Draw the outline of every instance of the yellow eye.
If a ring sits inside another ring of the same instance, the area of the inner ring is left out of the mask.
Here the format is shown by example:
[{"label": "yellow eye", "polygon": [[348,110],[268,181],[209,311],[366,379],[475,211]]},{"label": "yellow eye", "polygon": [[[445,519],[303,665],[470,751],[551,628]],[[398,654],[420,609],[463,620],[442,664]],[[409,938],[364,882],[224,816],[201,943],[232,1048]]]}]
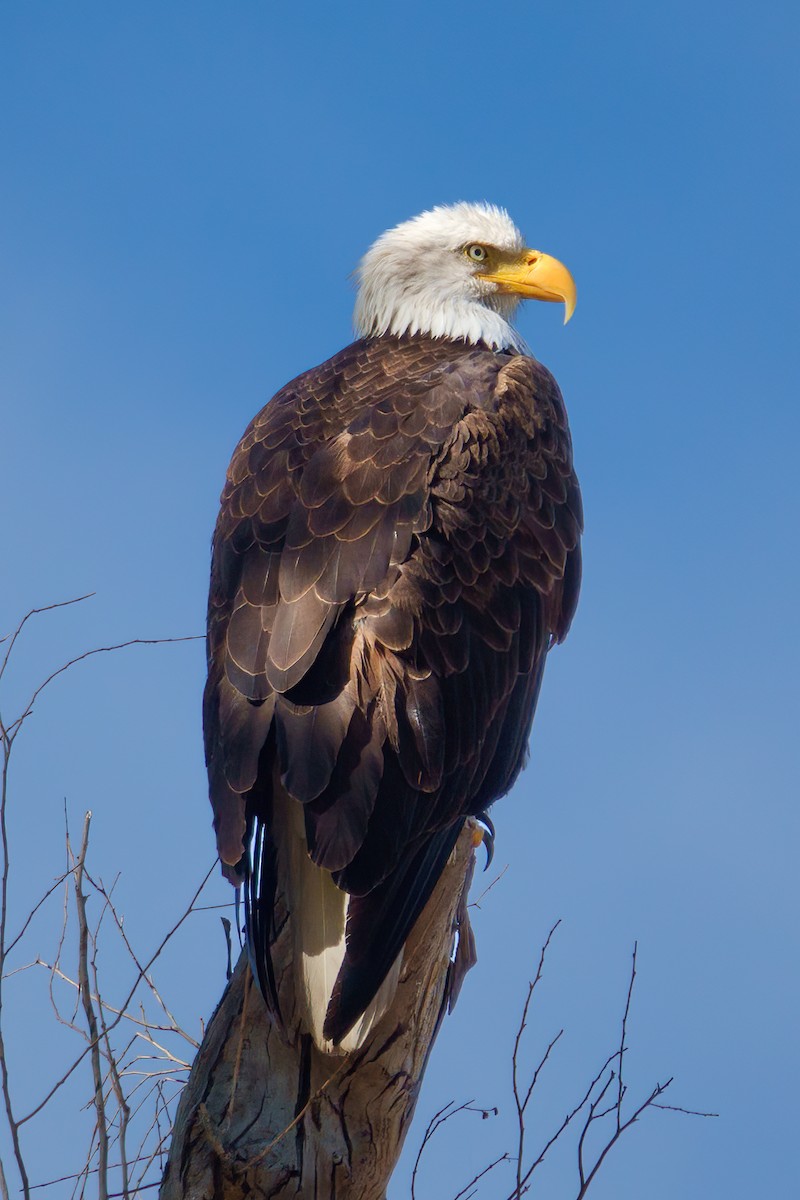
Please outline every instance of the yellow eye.
[{"label": "yellow eye", "polygon": [[467,247],[466,252],[467,256],[473,261],[478,262],[482,262],[486,260],[487,256],[487,251],[483,245],[475,244]]}]

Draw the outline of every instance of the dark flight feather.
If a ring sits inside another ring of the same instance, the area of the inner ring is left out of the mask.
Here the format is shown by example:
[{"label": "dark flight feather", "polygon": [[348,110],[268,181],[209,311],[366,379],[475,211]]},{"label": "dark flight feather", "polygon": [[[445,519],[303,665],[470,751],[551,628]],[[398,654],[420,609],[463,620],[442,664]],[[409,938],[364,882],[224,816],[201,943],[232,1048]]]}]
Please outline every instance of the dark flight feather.
[{"label": "dark flight feather", "polygon": [[547,651],[567,633],[579,593],[581,506],[563,401],[551,375],[531,357],[420,336],[363,339],[288,385],[255,417],[232,458],[214,537],[208,635],[209,678],[204,703],[206,754],[221,858],[229,878],[245,880],[249,951],[255,975],[274,1011],[277,1005],[270,953],[279,828],[272,828],[272,788],[277,777],[302,810],[309,857],[350,897],[346,952],[327,1014],[325,1035],[340,1041],[375,996],[429,897],[467,817],[480,813],[511,787],[523,765]]}]

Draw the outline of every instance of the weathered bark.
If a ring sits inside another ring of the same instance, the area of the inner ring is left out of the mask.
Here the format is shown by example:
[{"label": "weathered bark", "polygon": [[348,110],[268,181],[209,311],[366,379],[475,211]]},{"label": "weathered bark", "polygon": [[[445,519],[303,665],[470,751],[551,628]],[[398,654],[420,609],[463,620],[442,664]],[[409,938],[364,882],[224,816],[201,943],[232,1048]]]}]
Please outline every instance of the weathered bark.
[{"label": "weathered bark", "polygon": [[[411,1121],[428,1057],[454,984],[451,955],[455,927],[459,928],[459,966],[455,972],[455,985],[474,960],[474,945],[466,916],[466,892],[474,863],[474,831],[469,824],[407,944],[395,1001],[359,1051],[343,1057],[321,1054],[294,1021],[286,1031],[272,1022],[255,986],[244,953],[209,1026],[178,1110],[169,1158],[160,1193],[161,1200],[241,1200],[248,1198],[336,1200],[382,1200]],[[282,1012],[293,1012],[290,937],[280,936],[274,948]]]}]

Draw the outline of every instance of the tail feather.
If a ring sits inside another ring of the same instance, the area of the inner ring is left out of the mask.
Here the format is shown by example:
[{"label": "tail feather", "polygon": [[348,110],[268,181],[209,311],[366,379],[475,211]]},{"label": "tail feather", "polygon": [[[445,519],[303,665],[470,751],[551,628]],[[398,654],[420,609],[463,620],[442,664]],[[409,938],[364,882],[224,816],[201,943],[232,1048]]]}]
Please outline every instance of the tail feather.
[{"label": "tail feather", "polygon": [[[275,885],[285,896],[291,931],[294,969],[294,989],[297,1014],[304,1029],[311,1034],[317,1047],[325,1053],[348,1053],[359,1048],[393,1000],[402,959],[402,947],[389,964],[385,979],[380,980],[349,1028],[333,1039],[324,1030],[334,988],[346,962],[348,918],[352,897],[334,884],[329,871],[317,866],[308,855],[303,806],[277,786],[273,801],[272,826],[278,839],[270,859],[267,844],[273,841],[260,830],[260,862],[265,864],[257,878],[254,873],[249,897],[248,942],[254,973],[270,1007],[278,1011],[267,914],[273,906]],[[274,880],[273,894],[264,905],[264,896],[256,897],[256,888]]]},{"label": "tail feather", "polygon": [[277,868],[274,842],[268,837],[264,823],[257,821],[248,867],[243,888],[244,896],[246,931],[246,946],[251,970],[270,1012],[280,1022],[281,1016],[271,952],[271,946],[274,939],[273,916],[277,877]]}]

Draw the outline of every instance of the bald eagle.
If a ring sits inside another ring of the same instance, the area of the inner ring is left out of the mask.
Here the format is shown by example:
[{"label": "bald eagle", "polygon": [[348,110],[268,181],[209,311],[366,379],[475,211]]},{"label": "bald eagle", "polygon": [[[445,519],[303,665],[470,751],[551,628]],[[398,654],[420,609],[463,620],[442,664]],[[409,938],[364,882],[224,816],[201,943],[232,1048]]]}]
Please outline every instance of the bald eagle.
[{"label": "bald eagle", "polygon": [[355,342],[282,388],[250,423],[231,460],[214,537],[208,621],[208,678],[204,702],[205,745],[219,855],[228,879],[244,887],[249,958],[268,1005],[278,1009],[270,949],[277,932],[273,907],[277,887],[288,898],[297,998],[304,1028],[323,1050],[345,1052],[358,1047],[392,1000],[407,939],[470,816],[481,814],[513,785],[522,767],[548,650],[568,633],[579,591],[582,512],[565,409],[556,382],[531,354],[511,322],[521,297],[564,302],[568,320],[577,294],[571,275],[558,260],[529,248],[505,211],[490,205],[462,203],[433,209],[382,234],[360,263]]}]

